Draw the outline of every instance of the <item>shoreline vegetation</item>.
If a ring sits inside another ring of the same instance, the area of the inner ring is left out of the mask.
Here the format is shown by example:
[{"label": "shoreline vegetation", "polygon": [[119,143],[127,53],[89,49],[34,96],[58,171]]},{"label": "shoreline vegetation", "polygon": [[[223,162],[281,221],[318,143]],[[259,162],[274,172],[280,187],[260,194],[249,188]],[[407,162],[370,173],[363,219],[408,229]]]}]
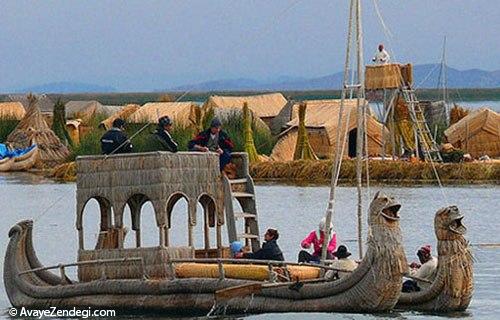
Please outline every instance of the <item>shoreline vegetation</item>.
[{"label": "shoreline vegetation", "polygon": [[[277,182],[289,184],[317,184],[324,185],[330,183],[333,160],[300,160],[287,162],[261,162],[250,165],[250,175],[258,182]],[[370,183],[381,184],[414,185],[438,185],[433,171],[432,164],[423,162],[413,163],[404,161],[380,160],[369,160],[369,167]],[[490,163],[475,162],[471,163],[438,163],[434,164],[443,185],[486,184],[500,185],[500,163]],[[355,185],[356,179],[356,165],[354,160],[344,160],[341,167],[339,179],[341,183],[347,185]]]},{"label": "shoreline vegetation", "polygon": [[[89,93],[47,94],[51,99],[56,101],[60,98],[63,103],[72,100],[96,100],[105,105],[143,104],[147,102],[156,101],[160,101],[160,98],[166,94],[171,96],[174,100],[185,94],[180,101],[204,101],[211,95],[243,95],[267,93],[277,91],[257,91],[243,90],[241,91],[212,91],[202,92],[194,91],[190,92],[170,91],[146,92],[114,93]],[[500,101],[500,88],[450,88],[448,93],[451,101]],[[297,101],[302,100],[325,99],[340,99],[341,90],[314,90],[292,91],[280,91],[286,97]],[[442,89],[417,89],[416,92],[420,100],[438,100],[442,98]],[[9,96],[6,94],[0,94],[0,102]]]}]

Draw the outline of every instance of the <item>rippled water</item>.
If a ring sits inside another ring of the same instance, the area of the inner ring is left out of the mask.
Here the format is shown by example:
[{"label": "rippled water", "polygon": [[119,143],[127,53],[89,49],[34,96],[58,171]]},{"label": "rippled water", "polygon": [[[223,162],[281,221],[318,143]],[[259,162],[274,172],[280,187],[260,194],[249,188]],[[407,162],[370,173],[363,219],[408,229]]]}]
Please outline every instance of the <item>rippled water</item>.
[{"label": "rippled water", "polygon": [[[497,314],[500,307],[500,248],[488,248],[476,245],[482,243],[500,243],[500,188],[496,186],[465,186],[440,188],[428,187],[373,187],[371,192],[381,189],[386,193],[394,195],[402,204],[401,221],[406,251],[410,262],[417,259],[414,253],[420,245],[429,243],[435,249],[435,239],[433,229],[433,217],[437,209],[448,204],[457,204],[465,216],[464,222],[468,228],[468,237],[473,245],[476,262],[474,267],[475,291],[471,305],[465,313],[446,315],[447,317],[498,318]],[[41,261],[46,265],[76,261],[77,235],[75,228],[75,184],[58,184],[30,174],[0,174],[0,199],[3,222],[0,226],[0,254],[3,258],[8,240],[7,235],[9,228],[21,219],[31,218],[35,219],[34,230],[34,245]],[[274,185],[258,185],[256,191],[261,231],[270,226],[277,227],[281,233],[279,243],[287,260],[295,260],[301,239],[314,228],[324,214],[329,188],[314,186],[305,187]],[[340,242],[348,246],[353,255],[357,257],[356,228],[356,188],[340,187],[334,223]],[[333,316],[346,319],[356,319],[377,318],[382,316],[345,314],[266,314],[246,317],[250,319],[329,319]],[[183,244],[187,243],[186,206],[180,202],[174,209],[172,237],[173,244]],[[96,204],[88,204],[85,217],[86,243],[95,242],[97,227]],[[143,222],[151,227],[143,231],[144,244],[155,245],[158,238],[151,207],[146,206]],[[425,319],[442,316],[407,312],[382,315],[391,317]],[[10,306],[1,282],[0,309],[5,310]],[[197,232],[196,244],[201,245],[202,240],[201,232]],[[0,318],[9,316],[3,313]],[[76,277],[74,270],[70,275]]]}]

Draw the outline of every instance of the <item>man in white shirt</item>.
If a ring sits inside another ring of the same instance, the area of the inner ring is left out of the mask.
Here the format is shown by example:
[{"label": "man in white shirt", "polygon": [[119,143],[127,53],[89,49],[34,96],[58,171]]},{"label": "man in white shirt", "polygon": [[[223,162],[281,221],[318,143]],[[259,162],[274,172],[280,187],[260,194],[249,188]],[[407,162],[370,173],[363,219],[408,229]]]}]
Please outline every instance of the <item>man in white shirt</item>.
[{"label": "man in white shirt", "polygon": [[[431,255],[431,245],[426,245],[417,250],[417,255],[419,258],[421,265],[414,262],[410,266],[410,275],[416,277],[420,279],[424,279],[430,281],[434,281],[437,273],[438,262],[437,258]],[[430,283],[422,281],[418,281],[408,280],[403,285],[403,292],[419,291],[430,286]]]},{"label": "man in white shirt", "polygon": [[388,53],[384,48],[384,45],[382,44],[381,43],[378,47],[378,51],[372,60],[375,64],[380,65],[386,64],[389,63],[390,59],[390,55]]}]

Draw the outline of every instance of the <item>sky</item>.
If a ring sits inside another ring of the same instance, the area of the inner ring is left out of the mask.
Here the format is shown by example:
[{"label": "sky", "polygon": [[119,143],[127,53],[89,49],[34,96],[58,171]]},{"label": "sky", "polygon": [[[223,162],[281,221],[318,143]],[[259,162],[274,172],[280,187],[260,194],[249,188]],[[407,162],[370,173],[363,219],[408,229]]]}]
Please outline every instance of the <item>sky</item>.
[{"label": "sky", "polygon": [[[272,80],[282,77],[312,78],[341,71],[344,63],[348,7],[348,0],[209,0],[117,1],[97,0],[75,1],[44,1],[0,0],[0,92],[60,81],[81,82],[114,87],[121,91],[148,91],[217,79],[248,78],[260,80]],[[411,62],[415,64],[440,62],[443,38],[447,37],[448,65],[462,70],[476,68],[491,71],[500,69],[500,1],[496,0],[363,0],[364,57],[368,60],[375,51],[377,44],[383,41],[399,62]],[[387,30],[383,28],[374,5],[376,1]]]}]

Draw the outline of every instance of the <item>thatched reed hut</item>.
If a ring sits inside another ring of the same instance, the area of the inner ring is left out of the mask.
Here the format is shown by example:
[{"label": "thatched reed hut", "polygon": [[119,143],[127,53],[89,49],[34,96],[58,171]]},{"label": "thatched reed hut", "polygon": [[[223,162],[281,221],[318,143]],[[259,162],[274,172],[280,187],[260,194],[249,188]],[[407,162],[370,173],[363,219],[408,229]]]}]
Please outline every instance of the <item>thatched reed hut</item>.
[{"label": "thatched reed hut", "polygon": [[485,155],[492,157],[500,157],[500,114],[488,108],[481,108],[472,112],[448,128],[444,133],[448,142],[474,157],[479,157]]},{"label": "thatched reed hut", "polygon": [[37,160],[36,167],[40,168],[47,167],[52,167],[65,161],[65,160],[69,155],[69,150],[61,141],[57,136],[50,128],[46,122],[37,104],[36,99],[32,99],[26,114],[21,120],[15,129],[11,132],[7,138],[7,143],[11,144],[14,148],[25,148],[37,143],[39,151],[38,154],[39,159]]},{"label": "thatched reed hut", "polygon": [[[308,133],[309,142],[313,150],[319,158],[332,158],[336,147],[335,142],[338,129],[338,123],[340,104],[340,100],[312,100],[307,102],[307,111],[305,117],[305,123]],[[287,124],[287,129],[280,134],[280,138],[276,144],[271,154],[271,159],[278,161],[292,161],[297,140],[299,120],[298,115],[299,104],[295,104],[289,109],[291,119]],[[357,126],[356,121],[357,113],[356,100],[345,100],[344,111],[341,135],[341,141],[345,140],[345,129],[348,112],[349,117],[346,148],[345,154],[351,157],[355,157]],[[371,156],[381,155],[383,142],[382,136],[387,134],[387,129],[374,118],[369,111],[367,118],[368,154]]]},{"label": "thatched reed hut", "polygon": [[280,93],[271,93],[267,94],[242,96],[215,96],[217,95],[210,96],[204,104],[204,108],[209,109],[209,108],[222,109],[242,109],[245,102],[247,103],[249,108],[253,114],[265,122],[268,127],[271,127],[274,119],[288,102],[286,98]]},{"label": "thatched reed hut", "polygon": [[1,102],[0,105],[0,119],[19,120],[20,120],[24,117],[26,112],[23,106],[20,102]]},{"label": "thatched reed hut", "polygon": [[140,106],[136,104],[128,104],[104,120],[99,124],[99,127],[108,130],[112,127],[112,124],[114,120],[120,118],[124,120],[128,120],[129,117],[138,110],[139,110]]},{"label": "thatched reed hut", "polygon": [[[52,116],[53,111],[55,103],[48,95],[44,94],[33,95],[37,100],[37,107],[41,113],[48,116]],[[22,94],[12,94],[8,96],[8,100],[14,102],[20,102],[23,106],[26,112],[30,106],[30,102],[28,96],[30,95]]]},{"label": "thatched reed hut", "polygon": [[67,119],[79,119],[86,123],[93,117],[97,115],[101,115],[109,117],[121,110],[124,106],[119,106],[103,105],[99,102],[94,100],[90,100],[88,101],[70,101],[65,104],[66,116]]},{"label": "thatched reed hut", "polygon": [[168,116],[179,126],[191,126],[195,120],[195,116],[196,110],[194,109],[200,107],[194,102],[189,101],[187,102],[152,102],[144,104],[144,105],[128,117],[128,122],[135,123],[157,123],[159,118],[164,116]]}]

